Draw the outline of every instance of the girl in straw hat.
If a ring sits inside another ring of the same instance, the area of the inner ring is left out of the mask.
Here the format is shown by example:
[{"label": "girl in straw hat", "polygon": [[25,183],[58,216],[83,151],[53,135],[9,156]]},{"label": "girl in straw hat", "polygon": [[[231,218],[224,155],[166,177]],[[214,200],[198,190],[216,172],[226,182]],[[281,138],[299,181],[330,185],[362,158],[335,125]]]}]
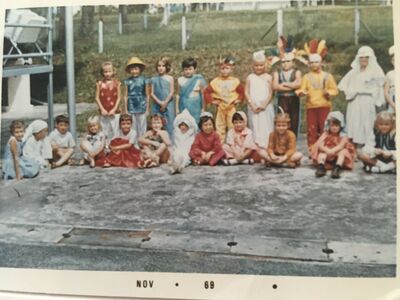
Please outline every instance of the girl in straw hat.
[{"label": "girl in straw hat", "polygon": [[126,87],[125,98],[125,111],[132,115],[133,127],[139,137],[143,135],[147,129],[147,122],[146,117],[149,112],[149,103],[148,80],[142,75],[145,65],[138,57],[131,57],[127,63],[125,68],[126,72],[131,76],[123,81],[123,82]]},{"label": "girl in straw hat", "polygon": [[98,81],[96,85],[96,101],[99,108],[100,114],[100,123],[102,127],[107,138],[108,142],[114,137],[118,130],[118,123],[120,96],[120,87],[121,83],[114,78],[116,73],[112,63],[108,61],[102,64],[101,70],[102,80]]}]

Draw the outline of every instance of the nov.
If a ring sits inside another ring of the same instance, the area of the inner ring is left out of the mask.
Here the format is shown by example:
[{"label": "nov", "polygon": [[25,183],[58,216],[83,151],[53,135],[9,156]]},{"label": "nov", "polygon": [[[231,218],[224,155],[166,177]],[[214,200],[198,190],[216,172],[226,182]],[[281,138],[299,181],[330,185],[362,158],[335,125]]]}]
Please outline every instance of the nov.
[{"label": "nov", "polygon": [[152,288],[154,283],[154,281],[152,280],[137,280],[137,287],[140,288],[148,288],[146,287]]}]

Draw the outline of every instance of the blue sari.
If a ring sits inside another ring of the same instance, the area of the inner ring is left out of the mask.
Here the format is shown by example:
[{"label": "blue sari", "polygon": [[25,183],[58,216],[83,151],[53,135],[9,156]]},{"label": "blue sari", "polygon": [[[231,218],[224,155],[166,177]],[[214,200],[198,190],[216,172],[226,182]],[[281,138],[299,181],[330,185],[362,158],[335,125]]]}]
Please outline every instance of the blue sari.
[{"label": "blue sari", "polygon": [[[165,118],[166,122],[166,128],[171,138],[173,134],[173,122],[175,118],[175,102],[173,97],[169,102],[164,112],[160,112],[160,105],[154,101],[152,107],[152,114],[161,114]],[[157,76],[152,77],[151,81],[153,90],[153,92],[156,96],[156,97],[162,101],[167,97],[170,92],[170,82],[165,79],[161,76],[157,75]]]},{"label": "blue sari", "polygon": [[198,74],[194,74],[183,86],[180,86],[179,99],[179,112],[183,112],[186,108],[194,118],[198,124],[202,108],[203,98],[201,92],[195,96],[190,96],[199,81],[202,86],[205,88],[206,82],[202,75]]}]

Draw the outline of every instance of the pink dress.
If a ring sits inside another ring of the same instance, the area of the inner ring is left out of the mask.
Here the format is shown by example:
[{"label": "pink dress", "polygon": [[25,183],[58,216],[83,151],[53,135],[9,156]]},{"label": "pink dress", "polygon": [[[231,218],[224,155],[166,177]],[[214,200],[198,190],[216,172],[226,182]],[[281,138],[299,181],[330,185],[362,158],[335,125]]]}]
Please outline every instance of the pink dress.
[{"label": "pink dress", "polygon": [[233,148],[237,151],[242,154],[248,149],[252,149],[255,150],[256,146],[254,142],[253,134],[252,130],[246,127],[239,133],[236,132],[233,128],[229,130],[227,136],[226,143],[223,147],[224,150],[227,158],[235,158],[231,149]]}]

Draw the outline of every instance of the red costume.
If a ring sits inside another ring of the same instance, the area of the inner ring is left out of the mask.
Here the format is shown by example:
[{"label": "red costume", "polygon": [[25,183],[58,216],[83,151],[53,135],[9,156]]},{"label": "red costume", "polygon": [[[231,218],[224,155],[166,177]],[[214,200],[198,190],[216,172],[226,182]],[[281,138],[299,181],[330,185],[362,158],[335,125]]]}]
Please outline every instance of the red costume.
[{"label": "red costume", "polygon": [[99,97],[101,104],[106,111],[108,112],[112,110],[115,106],[117,102],[118,96],[118,88],[121,84],[120,81],[114,79],[113,78],[111,86],[105,80],[98,82],[100,91],[99,96]]},{"label": "red costume", "polygon": [[335,164],[337,157],[338,153],[343,151],[345,157],[342,168],[353,169],[355,154],[355,149],[353,145],[347,137],[342,137],[339,135],[335,135],[325,131],[317,141],[312,147],[311,152],[311,157],[315,165],[318,165],[318,156],[321,151],[319,148],[320,144],[331,149],[342,143],[343,139],[345,139],[345,143],[344,148],[337,153],[333,155],[328,155],[324,166],[328,169],[332,169]]},{"label": "red costume", "polygon": [[[119,137],[112,139],[110,147],[123,145],[127,144],[131,144],[131,148],[116,151],[116,152],[112,151],[105,157],[104,163],[107,163],[112,166],[132,168],[136,168],[141,158],[140,156],[140,152],[133,144],[132,145],[129,140]],[[97,160],[96,163],[97,165]]]},{"label": "red costume", "polygon": [[202,162],[202,152],[209,152],[213,151],[215,153],[211,157],[208,163],[212,166],[216,165],[225,155],[220,139],[218,134],[214,130],[211,134],[207,134],[202,131],[197,134],[193,143],[190,150],[189,155],[193,161],[197,161]]}]

